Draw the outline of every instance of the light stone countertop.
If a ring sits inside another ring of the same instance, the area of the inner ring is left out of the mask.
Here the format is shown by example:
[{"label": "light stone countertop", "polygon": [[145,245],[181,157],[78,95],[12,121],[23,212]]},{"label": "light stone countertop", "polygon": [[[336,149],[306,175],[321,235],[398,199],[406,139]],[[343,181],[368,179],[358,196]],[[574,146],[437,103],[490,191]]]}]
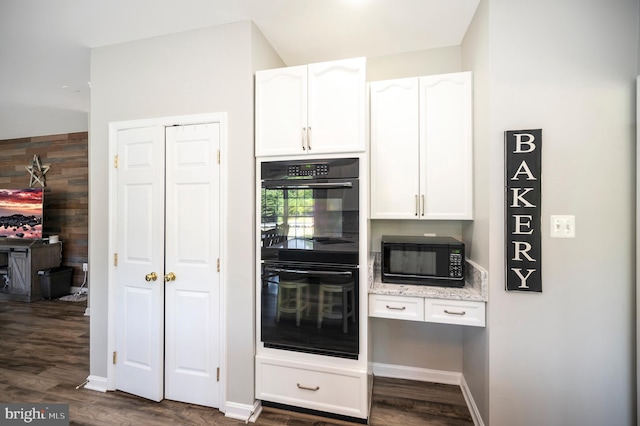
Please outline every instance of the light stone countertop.
[{"label": "light stone countertop", "polygon": [[465,286],[461,288],[387,283],[381,282],[380,267],[380,252],[370,254],[368,267],[369,285],[368,293],[373,294],[418,297],[455,300],[480,301],[488,301],[488,272],[470,260],[466,259],[466,269]]}]

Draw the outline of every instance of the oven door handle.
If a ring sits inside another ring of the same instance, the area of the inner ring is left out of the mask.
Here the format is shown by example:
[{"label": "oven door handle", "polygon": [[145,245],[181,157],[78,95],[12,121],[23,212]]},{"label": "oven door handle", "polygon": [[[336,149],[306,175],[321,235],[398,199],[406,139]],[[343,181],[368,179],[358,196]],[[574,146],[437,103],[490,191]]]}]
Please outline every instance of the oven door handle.
[{"label": "oven door handle", "polygon": [[291,273],[306,274],[318,274],[338,276],[348,276],[352,275],[352,272],[346,271],[336,271],[314,270],[303,270],[295,269],[275,268],[265,267],[265,269],[270,271],[277,272]]},{"label": "oven door handle", "polygon": [[316,183],[294,184],[293,185],[283,184],[278,184],[274,185],[264,184],[262,188],[269,189],[311,189],[318,188],[329,189],[352,188],[354,183],[350,182],[337,182],[339,183],[332,182],[324,183],[318,182]]}]

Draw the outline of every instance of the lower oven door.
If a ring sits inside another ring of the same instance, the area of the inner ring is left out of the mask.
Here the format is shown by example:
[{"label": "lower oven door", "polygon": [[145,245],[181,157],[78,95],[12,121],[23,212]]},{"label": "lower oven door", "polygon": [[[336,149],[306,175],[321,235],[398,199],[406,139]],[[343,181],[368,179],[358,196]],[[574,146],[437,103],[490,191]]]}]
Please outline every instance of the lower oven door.
[{"label": "lower oven door", "polygon": [[261,311],[261,339],[265,347],[353,359],[357,359],[359,351],[359,324],[358,267],[353,265],[322,264],[303,262],[263,262],[262,268]]}]

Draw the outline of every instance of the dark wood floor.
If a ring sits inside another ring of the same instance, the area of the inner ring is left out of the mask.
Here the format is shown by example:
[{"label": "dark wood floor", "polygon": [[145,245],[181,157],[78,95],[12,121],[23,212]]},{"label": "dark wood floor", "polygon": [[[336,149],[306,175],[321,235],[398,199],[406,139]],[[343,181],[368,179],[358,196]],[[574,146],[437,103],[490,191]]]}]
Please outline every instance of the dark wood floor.
[{"label": "dark wood floor", "polygon": [[[89,318],[83,315],[87,304],[55,300],[28,303],[0,300],[0,403],[69,403],[70,425],[240,425],[244,422],[227,418],[215,409],[165,400],[159,404],[120,392],[103,393],[75,387],[82,384],[89,374]],[[472,420],[459,387],[455,386],[376,377],[374,381],[374,392],[370,424],[390,426],[395,425],[473,425]],[[283,425],[314,425],[318,426],[353,425],[345,422],[266,407],[255,424],[268,426]]]}]

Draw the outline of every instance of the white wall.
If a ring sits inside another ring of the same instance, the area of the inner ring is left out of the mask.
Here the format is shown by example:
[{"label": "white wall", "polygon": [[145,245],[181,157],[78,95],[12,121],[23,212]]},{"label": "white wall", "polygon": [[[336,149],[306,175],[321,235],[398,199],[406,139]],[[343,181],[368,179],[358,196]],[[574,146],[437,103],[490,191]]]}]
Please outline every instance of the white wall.
[{"label": "white wall", "polygon": [[[489,267],[490,211],[490,160],[491,141],[489,134],[489,3],[481,0],[462,44],[462,55],[463,69],[473,70],[474,79],[474,220],[463,227],[464,240],[468,248],[468,257],[486,269]],[[462,373],[471,392],[476,406],[485,424],[489,424],[489,343],[490,323],[485,328],[467,327],[463,328],[463,364]],[[489,281],[494,278],[490,274]],[[491,304],[491,294],[488,302]]]},{"label": "white wall", "polygon": [[[631,425],[635,423],[634,314],[634,267],[635,76],[637,72],[638,0],[561,0],[482,0],[490,3],[490,205],[490,295],[488,307],[490,360],[490,417],[492,426],[533,425]],[[542,294],[530,294],[504,291],[504,222],[503,131],[542,128]],[[572,214],[576,216],[576,239],[551,239],[549,235],[549,214]]]},{"label": "white wall", "polygon": [[244,404],[253,404],[254,302],[254,231],[248,224],[254,223],[253,197],[247,197],[254,191],[253,122],[253,68],[282,65],[280,60],[251,22],[243,22],[93,49],[91,53],[91,71],[92,91],[89,153],[90,189],[90,244],[89,248],[91,292],[90,374],[95,376],[107,377],[107,272],[111,255],[107,253],[108,195],[108,169],[113,162],[108,157],[108,122],[215,112],[228,112],[228,153],[222,153],[228,161],[228,225],[225,231],[228,235],[227,307],[227,345],[229,356],[227,360],[227,400]]},{"label": "white wall", "polygon": [[373,81],[447,73],[460,71],[460,47],[456,46],[442,48],[400,53],[391,55],[367,58],[367,82]]}]

